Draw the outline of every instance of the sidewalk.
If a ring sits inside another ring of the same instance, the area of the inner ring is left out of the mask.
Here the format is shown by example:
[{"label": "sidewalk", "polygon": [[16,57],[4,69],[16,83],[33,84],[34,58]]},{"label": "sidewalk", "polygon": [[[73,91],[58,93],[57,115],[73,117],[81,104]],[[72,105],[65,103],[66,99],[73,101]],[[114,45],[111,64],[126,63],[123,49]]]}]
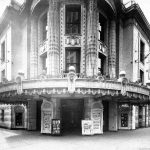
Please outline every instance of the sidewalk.
[{"label": "sidewalk", "polygon": [[141,128],[143,129],[139,129],[130,131],[107,132],[106,132],[102,135],[89,136],[75,135],[53,136],[47,135],[43,135],[38,132],[20,130],[16,130],[0,129],[0,150],[53,150],[105,150],[150,150],[150,128]]}]

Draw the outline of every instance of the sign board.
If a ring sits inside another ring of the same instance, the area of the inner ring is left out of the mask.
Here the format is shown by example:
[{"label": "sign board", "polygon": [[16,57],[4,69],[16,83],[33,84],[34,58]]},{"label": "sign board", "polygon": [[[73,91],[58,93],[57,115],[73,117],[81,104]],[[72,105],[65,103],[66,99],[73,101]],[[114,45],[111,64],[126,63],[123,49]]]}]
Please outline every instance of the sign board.
[{"label": "sign board", "polygon": [[101,109],[92,109],[91,114],[91,118],[93,121],[93,134],[99,134],[103,133],[102,128],[103,124],[102,126],[103,116],[103,110]]},{"label": "sign board", "polygon": [[41,133],[51,133],[51,124],[52,116],[52,112],[50,111],[43,111],[42,118],[42,128]]},{"label": "sign board", "polygon": [[93,121],[91,120],[82,120],[82,135],[93,135]]},{"label": "sign board", "polygon": [[92,109],[91,114],[92,121],[93,120],[100,120],[101,118],[101,109]]},{"label": "sign board", "polygon": [[53,116],[53,106],[52,102],[48,101],[44,99],[41,107],[41,133],[44,133],[51,134],[51,127]]},{"label": "sign board", "polygon": [[60,135],[61,133],[61,123],[59,119],[53,119],[52,122],[52,134],[55,135]]}]

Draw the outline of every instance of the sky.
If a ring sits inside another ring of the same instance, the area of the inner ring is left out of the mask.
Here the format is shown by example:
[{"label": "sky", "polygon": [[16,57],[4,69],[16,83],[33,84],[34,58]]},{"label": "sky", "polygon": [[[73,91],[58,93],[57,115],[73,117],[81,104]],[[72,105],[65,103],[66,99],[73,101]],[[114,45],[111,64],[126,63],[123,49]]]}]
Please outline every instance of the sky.
[{"label": "sky", "polygon": [[[139,4],[146,17],[150,24],[150,0],[135,0],[135,2]],[[1,15],[5,9],[6,7],[10,2],[10,0],[0,0],[0,17]],[[21,3],[25,0],[15,0],[18,1],[20,3]],[[123,0],[124,2],[125,3],[131,1],[129,0]]]}]

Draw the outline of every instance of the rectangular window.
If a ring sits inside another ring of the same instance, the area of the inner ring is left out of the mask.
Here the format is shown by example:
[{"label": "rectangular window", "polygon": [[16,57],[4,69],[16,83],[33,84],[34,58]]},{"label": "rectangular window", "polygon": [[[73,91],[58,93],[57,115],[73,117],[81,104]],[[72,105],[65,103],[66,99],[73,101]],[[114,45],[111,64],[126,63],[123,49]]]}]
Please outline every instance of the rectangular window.
[{"label": "rectangular window", "polygon": [[101,42],[105,42],[105,38],[107,27],[107,21],[105,17],[101,14],[99,12],[99,20],[98,33],[98,40],[103,41]]},{"label": "rectangular window", "polygon": [[141,83],[145,84],[144,83],[144,73],[141,69],[140,72],[140,79]]},{"label": "rectangular window", "polygon": [[141,40],[140,42],[140,63],[141,61],[144,65],[144,56],[145,58],[144,54],[145,50],[145,45]]},{"label": "rectangular window", "polygon": [[1,121],[4,122],[4,109],[2,109],[1,112]]},{"label": "rectangular window", "polygon": [[105,74],[106,66],[106,58],[103,54],[99,53],[98,54],[98,62],[97,60],[98,65],[97,63],[98,69],[98,74],[99,72],[102,76],[103,75]]},{"label": "rectangular window", "polygon": [[4,62],[5,60],[5,40],[1,45],[1,61]]},{"label": "rectangular window", "polygon": [[3,81],[5,77],[5,71],[4,69],[1,73],[1,81]]},{"label": "rectangular window", "polygon": [[81,33],[80,29],[81,23],[81,6],[79,5],[66,5],[66,34],[79,34]]},{"label": "rectangular window", "polygon": [[46,72],[47,68],[47,54],[46,54],[41,57],[42,65],[42,70],[45,70]]},{"label": "rectangular window", "polygon": [[76,71],[76,73],[80,73],[80,49],[78,48],[67,48],[66,51],[66,72],[69,72],[69,68],[70,66],[74,66]]},{"label": "rectangular window", "polygon": [[42,28],[43,34],[43,40],[44,42],[47,38],[47,15],[48,14],[44,15],[43,20],[43,30]]}]

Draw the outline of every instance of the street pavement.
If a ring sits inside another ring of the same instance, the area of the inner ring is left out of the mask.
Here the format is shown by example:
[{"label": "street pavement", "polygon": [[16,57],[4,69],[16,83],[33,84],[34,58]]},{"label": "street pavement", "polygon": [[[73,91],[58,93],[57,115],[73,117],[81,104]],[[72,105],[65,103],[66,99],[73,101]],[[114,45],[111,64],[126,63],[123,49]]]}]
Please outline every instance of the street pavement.
[{"label": "street pavement", "polygon": [[37,131],[15,130],[4,129],[0,129],[0,150],[150,150],[150,128],[142,128],[136,130],[126,131],[110,132],[106,132],[102,135],[87,136],[83,136],[80,134],[73,133],[71,134],[67,134],[60,136],[56,136],[44,135]]}]

